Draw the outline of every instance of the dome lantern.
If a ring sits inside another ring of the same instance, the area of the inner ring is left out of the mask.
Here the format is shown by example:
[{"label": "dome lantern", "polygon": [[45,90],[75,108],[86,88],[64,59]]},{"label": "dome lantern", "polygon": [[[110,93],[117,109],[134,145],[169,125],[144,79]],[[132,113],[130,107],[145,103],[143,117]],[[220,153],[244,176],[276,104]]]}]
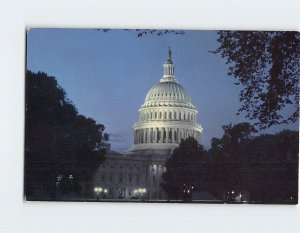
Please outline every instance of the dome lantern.
[{"label": "dome lantern", "polygon": [[174,74],[174,67],[172,59],[172,52],[170,46],[169,48],[167,61],[163,64],[163,78],[159,81],[161,82],[172,81],[176,81]]}]

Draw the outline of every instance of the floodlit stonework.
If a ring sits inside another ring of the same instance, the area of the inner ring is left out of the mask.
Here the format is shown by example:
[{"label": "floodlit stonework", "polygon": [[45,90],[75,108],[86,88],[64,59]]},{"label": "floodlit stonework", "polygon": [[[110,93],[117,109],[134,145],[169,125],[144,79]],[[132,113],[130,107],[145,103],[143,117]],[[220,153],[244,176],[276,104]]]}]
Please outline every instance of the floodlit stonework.
[{"label": "floodlit stonework", "polygon": [[163,65],[163,77],[149,91],[146,96],[145,101],[139,109],[139,121],[133,125],[133,129],[134,145],[122,155],[108,150],[106,157],[106,161],[100,166],[95,178],[95,187],[102,187],[106,189],[106,193],[102,193],[100,197],[113,199],[124,198],[122,199],[139,198],[150,200],[165,199],[166,197],[160,185],[161,180],[161,176],[165,170],[164,164],[173,151],[179,144],[181,140],[189,137],[193,137],[199,142],[203,130],[202,126],[197,123],[197,116],[198,112],[193,104],[190,96],[183,86],[179,84],[175,78],[174,65],[172,59],[172,53],[170,49],[167,60]]},{"label": "floodlit stonework", "polygon": [[201,125],[197,124],[196,121],[198,112],[193,104],[190,96],[183,86],[178,83],[174,75],[174,67],[171,56],[171,52],[169,49],[169,55],[167,60],[163,66],[164,71],[163,76],[158,83],[153,86],[148,92],[144,103],[139,110],[139,121],[134,126],[134,147],[126,153],[134,153],[145,150],[152,150],[167,151],[172,150],[178,146],[181,140],[189,137],[193,137],[199,141],[202,131]]}]

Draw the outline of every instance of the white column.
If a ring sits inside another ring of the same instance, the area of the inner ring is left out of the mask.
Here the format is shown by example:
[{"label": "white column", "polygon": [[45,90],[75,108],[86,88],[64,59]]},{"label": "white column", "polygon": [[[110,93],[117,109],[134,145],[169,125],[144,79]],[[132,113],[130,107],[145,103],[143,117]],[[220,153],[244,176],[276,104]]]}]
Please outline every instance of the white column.
[{"label": "white column", "polygon": [[178,142],[182,141],[181,140],[181,129],[179,127],[179,131],[178,138],[179,136]]},{"label": "white column", "polygon": [[175,141],[174,137],[175,131],[174,127],[173,129],[172,127],[172,139],[171,143],[174,143]]},{"label": "white column", "polygon": [[166,138],[165,142],[168,143],[169,141],[168,134],[169,136],[169,128],[165,128],[166,130]]},{"label": "white column", "polygon": [[165,143],[168,143],[168,128],[164,128],[165,132]]},{"label": "white column", "polygon": [[150,142],[153,143],[153,137],[154,139],[153,135],[154,137],[153,133],[153,129],[152,127],[150,131],[151,139],[150,137]]},{"label": "white column", "polygon": [[139,129],[139,135],[138,133],[139,141],[139,145],[141,142],[141,129]]},{"label": "white column", "polygon": [[147,131],[147,143],[150,143],[150,137],[151,131],[150,133],[150,128],[148,128]]}]

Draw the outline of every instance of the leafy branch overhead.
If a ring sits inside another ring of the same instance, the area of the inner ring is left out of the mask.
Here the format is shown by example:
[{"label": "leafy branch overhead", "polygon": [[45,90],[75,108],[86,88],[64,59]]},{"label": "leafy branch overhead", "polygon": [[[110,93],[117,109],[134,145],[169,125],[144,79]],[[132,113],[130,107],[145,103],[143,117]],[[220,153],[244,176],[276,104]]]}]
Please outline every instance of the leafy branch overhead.
[{"label": "leafy branch overhead", "polygon": [[[123,29],[126,31],[134,31],[136,32],[138,37],[141,37],[147,35],[154,35],[161,36],[169,34],[177,35],[181,35],[185,34],[185,31],[181,30],[168,30],[150,29]],[[112,30],[113,29],[96,29],[105,32]]]},{"label": "leafy branch overhead", "polygon": [[[221,57],[226,59],[229,66],[228,74],[238,80],[237,85],[241,84],[243,87],[240,93],[240,100],[242,105],[238,112],[246,112],[246,117],[251,120],[256,120],[256,124],[261,130],[279,124],[293,122],[297,122],[299,115],[299,85],[300,63],[300,32],[247,31],[219,31],[217,41],[221,44],[213,53],[220,53]],[[288,115],[283,114],[283,110],[289,106],[293,106],[293,112]]]}]

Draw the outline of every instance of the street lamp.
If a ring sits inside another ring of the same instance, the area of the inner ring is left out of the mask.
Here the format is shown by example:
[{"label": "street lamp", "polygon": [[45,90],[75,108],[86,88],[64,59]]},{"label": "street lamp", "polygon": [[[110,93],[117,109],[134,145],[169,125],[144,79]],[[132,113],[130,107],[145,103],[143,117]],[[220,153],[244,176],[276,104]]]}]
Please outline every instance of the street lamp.
[{"label": "street lamp", "polygon": [[134,190],[135,195],[137,195],[141,197],[142,200],[144,198],[144,194],[148,191],[144,188],[139,188]]},{"label": "street lamp", "polygon": [[[96,192],[97,197],[97,201],[99,201],[99,197],[100,193],[102,193],[103,190],[102,187],[95,187],[94,190],[95,194]],[[107,190],[106,189],[106,191],[107,191]]]}]

